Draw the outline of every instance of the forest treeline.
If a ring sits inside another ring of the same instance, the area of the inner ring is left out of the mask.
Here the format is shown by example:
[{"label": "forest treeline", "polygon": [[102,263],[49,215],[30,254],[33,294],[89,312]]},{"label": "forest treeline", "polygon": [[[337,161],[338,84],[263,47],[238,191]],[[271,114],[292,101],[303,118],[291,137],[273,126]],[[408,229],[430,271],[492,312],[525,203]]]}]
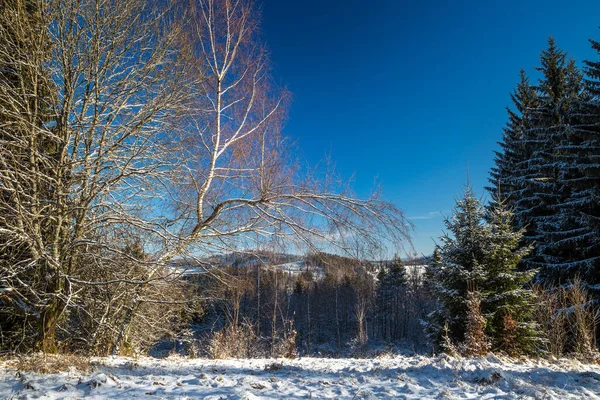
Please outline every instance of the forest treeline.
[{"label": "forest treeline", "polygon": [[[349,185],[328,168],[306,169],[282,131],[290,96],[273,78],[260,29],[259,9],[253,0],[2,0],[0,11],[0,352],[17,353],[34,351],[132,355],[150,351],[160,342],[182,340],[188,354],[218,357],[291,356],[296,354],[366,352],[370,346],[398,345],[418,351],[439,351],[475,355],[492,351],[515,355],[574,356],[596,360],[600,286],[600,61],[585,61],[581,68],[551,40],[540,56],[539,79],[533,82],[522,71],[490,177],[490,202],[483,204],[468,187],[446,222],[447,230],[426,265],[384,255],[410,253],[411,225],[396,206],[382,199],[377,192],[367,199],[356,198]],[[272,252],[270,261],[236,266],[236,252],[259,258],[265,248],[305,252],[303,270],[292,273],[278,267],[298,258]],[[600,43],[590,43],[600,53]]]},{"label": "forest treeline", "polygon": [[[299,353],[307,354],[343,355],[353,351],[365,353],[370,344],[377,342],[383,347],[389,343],[404,343],[418,350],[426,349],[427,341],[423,334],[422,322],[434,305],[423,284],[425,266],[419,258],[406,263],[399,259],[385,262],[366,261],[325,253],[314,253],[300,258],[299,269],[291,272],[282,267],[282,255],[263,252],[262,261],[250,266],[223,266],[214,274],[198,274],[192,278],[204,298],[219,299],[210,301],[197,322],[195,334],[187,338],[187,346],[193,343],[195,353],[220,358],[233,356],[240,357],[278,356]],[[288,352],[291,340],[295,343],[293,353]],[[213,332],[223,332],[215,336]]]}]

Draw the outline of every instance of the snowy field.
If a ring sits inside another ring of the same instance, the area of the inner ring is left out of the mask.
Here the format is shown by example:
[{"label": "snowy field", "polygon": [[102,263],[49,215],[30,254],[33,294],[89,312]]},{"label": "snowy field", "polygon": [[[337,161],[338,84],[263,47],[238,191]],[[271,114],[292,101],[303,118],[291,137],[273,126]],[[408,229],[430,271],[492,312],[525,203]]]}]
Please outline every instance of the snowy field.
[{"label": "snowy field", "polygon": [[44,375],[17,372],[5,363],[0,370],[0,398],[5,399],[105,399],[128,399],[135,398],[158,399],[260,399],[282,398],[287,399],[316,398],[473,399],[600,399],[600,366],[564,360],[551,363],[544,361],[513,362],[490,356],[485,358],[463,359],[442,356],[434,358],[397,356],[388,358],[364,359],[333,359],[303,358],[295,360],[213,360],[172,358],[164,360],[151,359],[103,358],[94,360],[94,372],[84,374],[73,371],[58,374]]}]

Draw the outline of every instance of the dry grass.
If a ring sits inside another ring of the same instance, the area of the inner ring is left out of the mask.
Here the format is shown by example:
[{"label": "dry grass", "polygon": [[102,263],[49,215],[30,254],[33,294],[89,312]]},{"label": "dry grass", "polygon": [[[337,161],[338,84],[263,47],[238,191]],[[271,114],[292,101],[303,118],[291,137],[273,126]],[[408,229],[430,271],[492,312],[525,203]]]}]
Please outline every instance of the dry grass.
[{"label": "dry grass", "polygon": [[582,361],[598,363],[600,359],[600,354],[596,345],[596,329],[600,322],[600,311],[587,292],[583,282],[577,278],[568,285],[555,288],[536,287],[536,291],[538,299],[536,314],[536,318],[539,324],[546,343],[545,351],[556,359],[566,356],[578,359]]},{"label": "dry grass", "polygon": [[231,324],[226,326],[219,331],[214,333],[208,344],[208,353],[210,358],[217,359],[242,358],[258,358],[271,357],[275,358],[282,357],[292,359],[297,357],[296,342],[297,333],[293,328],[290,322],[286,322],[286,328],[283,332],[279,331],[271,338],[260,337],[256,333],[256,326],[248,322],[238,325]]},{"label": "dry grass", "polygon": [[214,359],[243,358],[252,358],[266,356],[266,350],[261,342],[260,338],[256,335],[254,326],[246,323],[238,326],[234,325],[229,325],[214,334],[210,341],[208,348],[210,357]]},{"label": "dry grass", "polygon": [[5,362],[6,367],[17,369],[18,371],[29,372],[44,374],[51,374],[70,371],[73,369],[83,373],[87,373],[93,370],[94,366],[89,357],[65,354],[54,355],[50,354],[36,353],[36,354],[7,359]]}]

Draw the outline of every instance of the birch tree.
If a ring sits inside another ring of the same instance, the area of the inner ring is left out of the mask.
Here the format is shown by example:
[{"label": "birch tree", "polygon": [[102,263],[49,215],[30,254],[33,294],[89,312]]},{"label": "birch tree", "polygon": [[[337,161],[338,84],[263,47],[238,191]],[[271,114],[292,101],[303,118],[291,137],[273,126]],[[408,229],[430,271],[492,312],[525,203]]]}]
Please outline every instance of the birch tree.
[{"label": "birch tree", "polygon": [[171,249],[162,256],[166,258],[195,243],[203,247],[228,248],[240,241],[253,244],[262,240],[295,240],[308,247],[333,246],[348,253],[352,250],[343,244],[342,237],[360,238],[375,243],[384,241],[407,243],[409,226],[398,209],[375,196],[366,200],[356,199],[344,182],[336,177],[332,170],[306,170],[291,153],[293,146],[281,132],[289,99],[288,93],[275,84],[269,65],[268,54],[260,39],[258,21],[253,2],[245,0],[198,0],[190,6],[194,17],[188,27],[194,53],[206,76],[198,91],[196,118],[191,118],[185,129],[188,146],[184,159],[189,160],[184,192],[179,193],[177,205],[184,223],[172,236]]},{"label": "birch tree", "polygon": [[[3,126],[0,173],[2,180],[0,232],[6,239],[2,244],[2,270],[0,274],[1,314],[15,316],[20,325],[12,325],[13,334],[28,338],[21,346],[57,350],[57,334],[99,352],[120,352],[141,329],[158,334],[175,322],[176,308],[193,302],[170,262],[183,255],[203,262],[205,254],[252,248],[263,241],[278,241],[311,248],[323,247],[348,252],[346,237],[373,245],[391,241],[397,248],[408,241],[409,227],[399,209],[375,196],[365,200],[356,198],[345,183],[328,170],[306,168],[293,154],[293,147],[282,131],[290,96],[273,80],[266,48],[261,41],[256,5],[248,0],[151,1],[147,0],[34,0],[14,0],[19,13],[2,12],[2,29],[12,29],[27,39],[22,43],[5,34],[0,48],[2,72],[15,69],[29,73],[28,82],[42,82],[17,86],[2,76],[0,122]],[[29,99],[44,99],[44,114],[43,118],[30,109]],[[34,10],[37,20],[30,26],[24,10]],[[17,125],[20,134],[5,134]],[[49,94],[43,97],[35,88],[44,88]],[[9,347],[20,346],[11,335]],[[14,158],[13,147],[20,148],[19,158]]]}]

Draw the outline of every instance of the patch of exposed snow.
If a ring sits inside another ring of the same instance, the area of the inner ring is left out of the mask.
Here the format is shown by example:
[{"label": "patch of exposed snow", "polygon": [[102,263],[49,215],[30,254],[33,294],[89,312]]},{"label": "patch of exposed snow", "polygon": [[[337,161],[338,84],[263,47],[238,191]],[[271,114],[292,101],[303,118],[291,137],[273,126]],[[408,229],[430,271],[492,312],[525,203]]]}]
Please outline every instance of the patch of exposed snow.
[{"label": "patch of exposed snow", "polygon": [[312,272],[315,279],[322,279],[325,275],[323,268],[319,267],[312,266],[308,266],[305,260],[300,260],[296,261],[267,267],[267,269],[278,270],[288,273],[292,275],[296,276],[308,271]]},{"label": "patch of exposed snow", "polygon": [[94,360],[97,366],[93,373],[83,374],[75,371],[45,375],[16,371],[6,364],[0,364],[0,398],[15,399],[41,398],[54,399],[82,398],[95,399],[129,399],[138,397],[168,399],[260,399],[283,398],[289,399],[310,398],[392,398],[415,399],[452,398],[471,399],[600,399],[600,366],[584,364],[568,360],[549,362],[541,360],[517,362],[493,356],[472,359],[454,358],[444,355],[434,358],[421,356],[409,357],[404,356],[370,359],[338,359],[304,358],[293,360],[273,359],[235,360],[214,360],[178,358],[158,359],[99,358]]}]

